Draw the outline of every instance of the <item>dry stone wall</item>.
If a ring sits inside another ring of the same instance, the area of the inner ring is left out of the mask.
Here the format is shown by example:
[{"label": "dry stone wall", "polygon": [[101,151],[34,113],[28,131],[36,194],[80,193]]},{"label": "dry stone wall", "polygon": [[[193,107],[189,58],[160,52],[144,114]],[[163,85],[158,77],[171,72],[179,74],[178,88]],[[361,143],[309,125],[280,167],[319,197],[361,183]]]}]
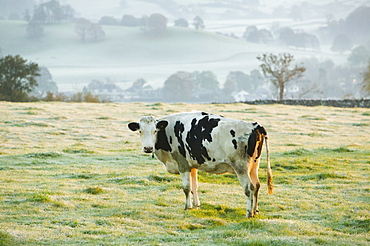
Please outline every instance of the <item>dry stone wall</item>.
[{"label": "dry stone wall", "polygon": [[282,101],[274,100],[265,100],[247,101],[243,103],[255,105],[274,104],[294,105],[313,106],[332,106],[334,107],[353,108],[359,107],[364,108],[370,108],[370,99],[347,99],[343,100],[280,100]]}]

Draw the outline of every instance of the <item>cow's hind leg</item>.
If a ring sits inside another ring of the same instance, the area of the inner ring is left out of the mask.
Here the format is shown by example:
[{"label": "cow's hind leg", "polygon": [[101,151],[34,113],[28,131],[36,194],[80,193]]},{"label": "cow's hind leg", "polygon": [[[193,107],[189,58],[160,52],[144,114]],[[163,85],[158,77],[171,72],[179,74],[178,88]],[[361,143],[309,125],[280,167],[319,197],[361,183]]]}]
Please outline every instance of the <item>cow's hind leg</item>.
[{"label": "cow's hind leg", "polygon": [[190,195],[191,189],[190,176],[190,172],[186,171],[187,172],[181,172],[182,183],[182,187],[186,197],[186,201],[185,210],[190,209],[192,209],[191,197]]},{"label": "cow's hind leg", "polygon": [[197,172],[198,170],[196,168],[192,168],[194,169],[191,169],[191,191],[193,195],[194,205],[195,208],[199,208],[200,207],[200,203],[198,195],[198,189]]},{"label": "cow's hind leg", "polygon": [[250,164],[249,167],[251,167],[249,171],[249,176],[252,184],[254,188],[253,191],[253,197],[252,202],[253,214],[258,214],[258,195],[260,187],[260,182],[258,177],[259,159],[254,160],[254,163]]},{"label": "cow's hind leg", "polygon": [[257,182],[255,186],[254,184],[253,202],[253,212],[256,216],[259,212],[258,207],[258,194],[260,187],[260,182]]}]

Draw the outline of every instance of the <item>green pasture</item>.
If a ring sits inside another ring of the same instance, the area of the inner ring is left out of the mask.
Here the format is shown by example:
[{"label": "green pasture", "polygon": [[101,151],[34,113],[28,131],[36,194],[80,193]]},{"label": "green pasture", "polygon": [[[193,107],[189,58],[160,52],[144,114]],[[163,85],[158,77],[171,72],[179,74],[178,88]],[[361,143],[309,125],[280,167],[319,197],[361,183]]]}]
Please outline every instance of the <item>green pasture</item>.
[{"label": "green pasture", "polygon": [[[368,245],[370,241],[370,181],[370,109],[355,108],[313,107],[274,105],[253,106],[244,104],[187,104],[137,103],[119,104],[49,103],[14,103],[0,102],[0,245]],[[127,122],[138,120],[141,115],[152,115],[159,117],[176,112],[198,110],[221,114],[227,117],[262,123],[269,133],[272,167],[274,178],[275,194],[267,195],[264,155],[261,162],[260,177],[262,185],[260,193],[260,215],[251,219],[245,218],[245,198],[235,176],[229,174],[217,175],[199,173],[201,209],[184,211],[185,200],[179,176],[167,173],[163,165],[148,155],[141,153],[138,134],[127,130]]]}]

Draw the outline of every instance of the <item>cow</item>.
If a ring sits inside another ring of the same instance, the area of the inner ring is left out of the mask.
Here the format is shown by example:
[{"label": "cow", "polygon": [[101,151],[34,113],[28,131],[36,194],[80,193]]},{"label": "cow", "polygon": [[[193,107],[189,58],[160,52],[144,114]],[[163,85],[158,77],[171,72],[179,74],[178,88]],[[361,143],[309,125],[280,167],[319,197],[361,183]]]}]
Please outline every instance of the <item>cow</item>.
[{"label": "cow", "polygon": [[[219,115],[210,114],[203,112],[188,112],[172,114],[158,119],[152,116],[144,116],[137,122],[132,122],[127,125],[131,131],[139,131],[143,152],[154,154],[165,166],[168,172],[174,174],[180,174],[182,179],[182,187],[186,197],[185,209],[200,208],[198,192],[197,170],[204,171],[214,174],[231,173],[236,174],[247,198],[246,214],[248,218],[258,214],[258,194],[260,187],[258,175],[259,162],[264,140],[266,144],[267,160],[267,172],[268,194],[273,194],[272,174],[270,163],[267,133],[263,126],[257,123],[248,123],[244,121],[227,118]],[[193,204],[191,200],[191,192],[193,196]]]}]

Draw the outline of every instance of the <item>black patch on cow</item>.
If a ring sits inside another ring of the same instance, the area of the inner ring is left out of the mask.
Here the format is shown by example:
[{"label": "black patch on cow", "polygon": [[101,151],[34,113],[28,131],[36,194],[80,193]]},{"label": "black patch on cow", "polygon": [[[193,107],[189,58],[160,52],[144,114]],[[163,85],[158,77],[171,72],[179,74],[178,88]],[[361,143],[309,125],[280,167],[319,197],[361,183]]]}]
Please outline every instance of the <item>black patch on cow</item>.
[{"label": "black patch on cow", "polygon": [[163,120],[161,121],[159,121],[156,125],[157,129],[163,129],[167,127],[168,123],[167,121]]},{"label": "black patch on cow", "polygon": [[237,147],[237,142],[234,138],[232,141],[232,142],[234,146],[234,149],[237,149],[238,145]]},{"label": "black patch on cow", "polygon": [[211,160],[214,162],[217,160],[214,158]]},{"label": "black patch on cow", "polygon": [[250,191],[247,186],[245,189],[245,194],[249,199],[250,195]]},{"label": "black patch on cow", "polygon": [[186,157],[185,145],[182,139],[182,134],[184,131],[184,124],[179,121],[176,121],[174,128],[174,133],[177,139],[179,144],[178,149],[180,153],[183,157]]},{"label": "black patch on cow", "polygon": [[203,115],[207,115],[209,114],[205,112],[201,112],[201,115],[205,116]]},{"label": "black patch on cow", "polygon": [[172,136],[170,136],[170,143],[172,146]]},{"label": "black patch on cow", "polygon": [[171,145],[169,144],[165,129],[165,128],[168,124],[168,122],[164,123],[162,123],[166,121],[162,121],[157,124],[157,130],[158,128],[157,135],[157,140],[155,145],[155,149],[160,150],[160,149],[166,151],[172,151]]},{"label": "black patch on cow", "polygon": [[248,144],[247,153],[250,157],[252,157],[255,150],[256,143],[257,139],[257,134],[258,134],[256,130],[254,128],[249,136],[248,140]]},{"label": "black patch on cow", "polygon": [[264,127],[260,125],[258,125],[257,128],[258,131],[262,134],[266,136],[267,134],[267,133]]},{"label": "black patch on cow", "polygon": [[129,129],[133,131],[135,131],[139,129],[140,129],[140,127],[139,123],[135,122],[132,122],[128,124]]},{"label": "black patch on cow", "polygon": [[234,130],[230,130],[230,133],[234,139],[235,136],[235,131]]},{"label": "black patch on cow", "polygon": [[261,142],[258,147],[257,152],[258,152],[256,158],[257,159],[260,157],[262,149],[262,147],[264,139],[263,137],[267,135],[266,130],[256,122],[257,123],[253,123],[253,125],[257,126],[253,129],[249,137],[248,142],[247,154],[251,157],[252,157],[254,152],[256,148],[257,141],[261,141]]},{"label": "black patch on cow", "polygon": [[207,149],[203,145],[203,141],[207,140],[208,142],[212,142],[212,137],[211,133],[214,128],[218,126],[219,119],[211,118],[207,115],[201,119],[197,122],[196,118],[193,119],[191,123],[191,128],[187,134],[186,141],[187,145],[186,146],[190,156],[200,164],[202,164],[205,162],[205,158],[210,161],[211,159],[208,154]]}]

